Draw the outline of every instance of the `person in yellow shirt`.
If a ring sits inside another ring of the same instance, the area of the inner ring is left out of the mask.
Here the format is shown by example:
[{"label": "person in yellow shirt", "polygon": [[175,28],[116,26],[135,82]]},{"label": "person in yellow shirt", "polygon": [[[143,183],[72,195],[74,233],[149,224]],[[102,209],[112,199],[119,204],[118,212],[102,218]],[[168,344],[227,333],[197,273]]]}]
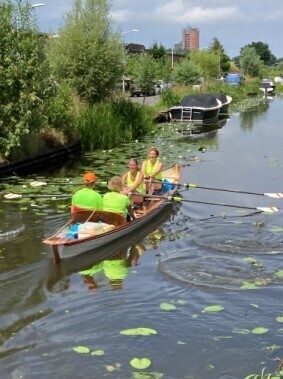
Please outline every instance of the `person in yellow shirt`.
[{"label": "person in yellow shirt", "polygon": [[[161,190],[162,186],[162,175],[161,173],[163,168],[163,164],[159,159],[160,152],[159,151],[156,147],[151,147],[148,151],[148,159],[144,161],[143,161],[141,170],[144,177],[147,181],[146,183],[146,187],[147,193],[151,195],[153,191],[157,191]],[[160,183],[153,183],[150,181],[160,181]]]},{"label": "person in yellow shirt", "polygon": [[98,192],[94,191],[95,182],[97,178],[94,172],[88,172],[83,175],[84,188],[80,189],[74,194],[72,198],[72,202],[71,213],[81,210],[101,210],[103,206],[102,197]]},{"label": "person in yellow shirt", "polygon": [[[132,203],[137,205],[142,203],[144,199],[140,194],[145,194],[146,190],[145,183],[143,182],[144,178],[143,173],[139,170],[139,166],[138,161],[136,158],[131,158],[128,165],[129,169],[129,171],[122,175],[122,181],[124,188],[123,193],[127,195],[130,191],[134,195],[131,195],[131,199]],[[135,193],[139,193],[136,196]]]},{"label": "person in yellow shirt", "polygon": [[123,193],[123,185],[122,180],[120,176],[113,176],[108,185],[111,192],[104,194],[103,199],[103,210],[106,211],[117,213],[121,214],[123,217],[127,218],[127,213],[132,219],[136,218],[133,210],[131,205],[131,201],[129,197]]}]

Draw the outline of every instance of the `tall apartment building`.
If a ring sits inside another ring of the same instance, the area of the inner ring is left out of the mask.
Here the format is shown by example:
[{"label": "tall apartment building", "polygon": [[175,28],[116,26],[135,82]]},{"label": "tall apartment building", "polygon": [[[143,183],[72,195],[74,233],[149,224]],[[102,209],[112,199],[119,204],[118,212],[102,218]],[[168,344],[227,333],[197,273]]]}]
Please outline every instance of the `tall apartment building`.
[{"label": "tall apartment building", "polygon": [[182,30],[182,49],[192,50],[194,49],[198,50],[199,48],[199,29],[188,26],[187,28]]}]

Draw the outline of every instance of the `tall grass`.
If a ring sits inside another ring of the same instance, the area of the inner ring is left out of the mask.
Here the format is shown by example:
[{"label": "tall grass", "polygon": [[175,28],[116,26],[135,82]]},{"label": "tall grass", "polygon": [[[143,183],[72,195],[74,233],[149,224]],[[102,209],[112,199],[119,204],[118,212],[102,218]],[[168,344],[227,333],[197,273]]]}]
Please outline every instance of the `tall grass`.
[{"label": "tall grass", "polygon": [[153,121],[154,116],[151,109],[148,107],[137,104],[124,99],[119,99],[113,102],[85,106],[78,114],[77,119],[77,125],[82,147],[85,150],[92,150],[100,148],[111,148],[132,140],[136,139],[153,129]]}]

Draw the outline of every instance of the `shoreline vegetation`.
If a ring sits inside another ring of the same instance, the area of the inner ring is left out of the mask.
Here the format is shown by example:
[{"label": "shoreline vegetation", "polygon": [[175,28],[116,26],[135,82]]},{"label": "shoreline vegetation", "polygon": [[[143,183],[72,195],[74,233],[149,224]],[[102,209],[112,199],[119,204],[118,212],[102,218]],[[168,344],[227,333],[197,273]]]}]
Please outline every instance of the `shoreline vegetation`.
[{"label": "shoreline vegetation", "polygon": [[[9,158],[0,160],[0,168],[6,165],[11,164],[34,157],[40,154],[65,147],[79,140],[83,151],[101,149],[108,149],[130,141],[136,140],[145,135],[154,132],[154,126],[158,117],[161,112],[166,112],[172,104],[177,103],[186,95],[196,93],[217,93],[222,92],[232,97],[233,101],[231,107],[237,107],[237,104],[244,102],[248,104],[248,100],[252,97],[262,101],[262,97],[257,85],[257,83],[251,82],[238,87],[230,86],[224,83],[212,82],[203,86],[198,91],[194,90],[192,86],[176,86],[169,90],[161,94],[157,102],[151,106],[144,104],[134,103],[124,95],[112,101],[107,101],[92,105],[84,105],[79,107],[72,117],[72,123],[77,127],[66,131],[59,130],[52,128],[42,132],[29,134],[24,137],[20,146],[16,149],[12,149]],[[283,87],[282,84],[279,88],[278,94],[283,94]]]},{"label": "shoreline vegetation", "polygon": [[[29,0],[3,0],[0,16],[0,55],[1,59],[0,82],[0,167],[44,153],[56,148],[61,148],[80,139],[82,150],[108,149],[140,138],[145,135],[157,131],[154,127],[160,113],[164,112],[191,93],[225,93],[233,98],[232,106],[250,97],[260,95],[259,84],[260,78],[281,75],[281,66],[272,55],[267,45],[260,42],[254,46],[246,47],[241,53],[237,62],[229,58],[219,40],[215,36],[209,48],[204,51],[182,51],[178,60],[171,65],[171,57],[163,46],[155,44],[149,49],[139,54],[134,54],[128,51],[123,40],[123,34],[115,30],[110,17],[111,6],[108,0],[97,2],[92,0],[76,1],[70,11],[66,13],[63,23],[56,35],[40,33],[32,7]],[[149,93],[157,83],[176,83],[172,88],[161,93],[157,104],[150,106],[134,103],[129,99],[130,81],[125,82],[124,78],[132,78],[143,93]],[[238,87],[230,86],[216,79],[234,70],[239,71],[239,65],[245,78],[244,84]],[[255,49],[264,51],[269,58],[263,61]],[[202,83],[197,91],[193,89],[195,83]]]}]

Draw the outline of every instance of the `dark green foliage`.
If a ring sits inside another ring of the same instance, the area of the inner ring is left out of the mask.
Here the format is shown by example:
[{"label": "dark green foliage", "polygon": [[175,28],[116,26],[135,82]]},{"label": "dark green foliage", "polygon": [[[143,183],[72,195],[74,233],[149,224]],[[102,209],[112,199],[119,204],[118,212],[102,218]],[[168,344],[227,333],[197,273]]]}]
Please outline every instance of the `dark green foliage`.
[{"label": "dark green foliage", "polygon": [[[256,42],[253,42],[247,46],[251,47],[255,49],[257,54],[264,63],[264,64],[269,65],[271,65],[275,63],[276,62],[276,58],[271,52],[267,43],[264,43],[260,41]],[[244,46],[241,50],[242,53],[242,51],[245,47]]]},{"label": "dark green foliage", "polygon": [[162,45],[161,44],[159,45],[156,43],[154,43],[153,46],[148,49],[148,54],[152,55],[153,58],[157,60],[164,60],[164,58],[167,59],[167,55],[165,47]]},{"label": "dark green foliage", "polygon": [[111,21],[109,17],[110,6],[108,0],[75,0],[73,7],[67,15],[65,24],[59,32],[60,37],[54,39],[50,45],[49,56],[48,56],[53,75],[57,81],[65,80],[69,82],[74,91],[85,101],[90,104],[96,103],[110,97],[115,90],[117,82],[122,79],[123,68],[124,48],[119,34],[113,32],[111,28]]},{"label": "dark green foliage", "polygon": [[123,99],[110,103],[98,103],[100,104],[86,106],[80,113],[78,117],[77,123],[83,149],[88,150],[92,150],[100,148],[111,148],[121,144],[138,138],[142,135],[147,133],[153,126],[153,116],[149,107],[142,106]]},{"label": "dark green foliage", "polygon": [[169,91],[162,92],[160,96],[162,103],[165,106],[169,108],[174,105],[179,103],[182,99],[182,96],[179,95],[175,93],[171,90],[167,90]]},{"label": "dark green foliage", "polygon": [[54,128],[59,130],[68,132],[73,125],[73,117],[71,113],[72,99],[72,92],[70,87],[67,82],[63,82],[59,85],[54,86],[55,95],[49,100],[48,105],[48,123]]},{"label": "dark green foliage", "polygon": [[1,10],[0,15],[0,92],[0,154],[8,156],[12,148],[20,145],[23,136],[39,130],[42,128],[46,121],[44,105],[44,101],[48,95],[48,86],[45,85],[46,72],[44,64],[42,60],[43,54],[44,41],[37,32],[32,19],[30,2],[19,0],[17,3],[6,0],[1,0],[0,5]]}]

